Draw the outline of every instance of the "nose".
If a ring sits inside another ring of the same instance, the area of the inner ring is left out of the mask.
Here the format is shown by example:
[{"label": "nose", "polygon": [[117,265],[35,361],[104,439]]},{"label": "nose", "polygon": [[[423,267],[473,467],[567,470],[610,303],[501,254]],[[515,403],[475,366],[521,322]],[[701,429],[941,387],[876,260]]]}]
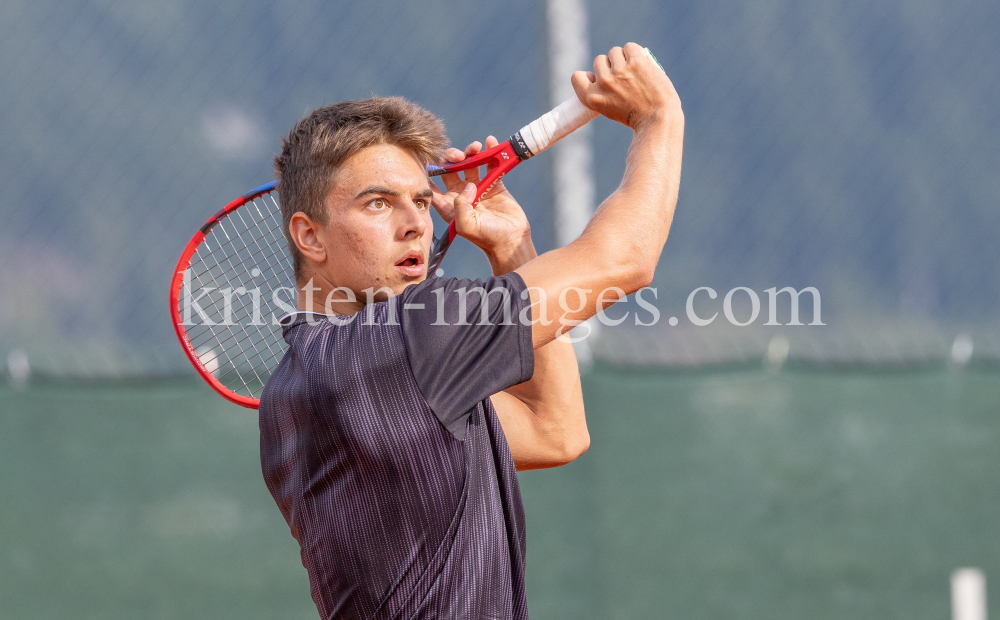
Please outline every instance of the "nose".
[{"label": "nose", "polygon": [[403,241],[422,238],[427,229],[429,217],[425,209],[420,209],[413,200],[406,199],[403,206],[395,211],[399,216],[397,235],[399,239]]}]

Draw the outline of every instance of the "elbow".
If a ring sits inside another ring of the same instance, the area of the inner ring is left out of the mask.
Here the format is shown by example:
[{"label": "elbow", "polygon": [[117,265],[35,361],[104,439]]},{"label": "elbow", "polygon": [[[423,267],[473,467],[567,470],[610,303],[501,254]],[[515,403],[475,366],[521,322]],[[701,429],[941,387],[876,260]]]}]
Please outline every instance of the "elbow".
[{"label": "elbow", "polygon": [[626,269],[629,279],[630,288],[629,293],[635,292],[652,284],[662,248],[662,245],[653,247],[648,244],[637,240],[628,255],[624,257],[629,263]]},{"label": "elbow", "polygon": [[589,432],[585,429],[575,443],[573,443],[568,453],[570,459],[568,463],[583,455],[590,448],[590,439]]},{"label": "elbow", "polygon": [[589,433],[585,427],[583,429],[570,435],[562,435],[555,439],[551,437],[537,450],[519,457],[515,456],[515,464],[518,471],[554,468],[569,464],[587,451],[590,445],[590,438]]},{"label": "elbow", "polygon": [[627,294],[632,294],[639,290],[649,286],[653,281],[656,265],[656,260],[646,260],[641,253],[633,253],[623,252],[612,267],[613,273],[609,279],[616,282]]},{"label": "elbow", "polygon": [[656,263],[648,265],[639,264],[634,267],[631,274],[632,280],[632,292],[645,288],[651,285],[654,279]]},{"label": "elbow", "polygon": [[552,456],[553,466],[560,466],[565,465],[574,461],[588,450],[590,446],[590,438],[588,429],[584,428],[581,432],[575,433],[571,436],[565,438],[553,452]]}]

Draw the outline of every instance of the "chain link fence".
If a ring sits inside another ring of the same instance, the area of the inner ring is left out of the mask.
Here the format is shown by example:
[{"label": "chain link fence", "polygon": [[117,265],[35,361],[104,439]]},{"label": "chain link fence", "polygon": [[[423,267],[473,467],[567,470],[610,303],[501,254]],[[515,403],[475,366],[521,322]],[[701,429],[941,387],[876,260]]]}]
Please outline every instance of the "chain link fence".
[{"label": "chain link fence", "polygon": [[[633,300],[607,312],[626,321],[603,329],[593,348],[598,358],[621,364],[685,364],[801,360],[854,364],[1000,360],[1000,202],[998,118],[1000,7],[988,3],[676,2],[590,3],[591,51],[634,40],[654,50],[683,99],[687,123],[683,180],[675,223],[648,299],[660,318]],[[441,117],[458,147],[492,132],[504,138],[549,108],[544,6],[536,3],[404,3],[100,1],[64,3],[10,0],[0,5],[0,161],[5,185],[0,204],[0,349],[11,375],[42,374],[80,376],[158,375],[189,371],[170,324],[166,289],[177,257],[190,235],[227,201],[273,178],[270,161],[291,125],[314,107],[345,99],[394,94],[416,101]],[[527,210],[539,250],[553,248],[551,160],[543,156],[516,170],[506,184]],[[604,118],[592,130],[597,199],[608,195],[621,179],[630,133]],[[460,241],[443,264],[446,275],[485,277],[489,266],[473,246]],[[817,289],[800,297],[801,326],[791,326],[789,294],[780,295],[775,325],[768,325],[770,288]],[[759,300],[758,317],[743,328],[753,311],[751,290]],[[715,313],[715,321],[703,327],[694,323]]]}]

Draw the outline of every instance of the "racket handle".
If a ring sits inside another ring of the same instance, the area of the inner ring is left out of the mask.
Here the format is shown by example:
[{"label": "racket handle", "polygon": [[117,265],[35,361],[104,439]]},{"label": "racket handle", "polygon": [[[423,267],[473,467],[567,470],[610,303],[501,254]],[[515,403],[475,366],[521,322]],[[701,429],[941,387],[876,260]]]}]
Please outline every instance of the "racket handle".
[{"label": "racket handle", "polygon": [[596,117],[598,113],[586,107],[574,96],[524,127],[511,139],[512,144],[525,147],[527,151],[522,160],[540,153],[556,142]]},{"label": "racket handle", "polygon": [[[524,127],[516,134],[510,140],[521,160],[537,155],[559,140],[587,123],[599,114],[585,106],[576,97],[572,97],[562,103],[552,110]],[[663,71],[662,67],[647,47],[642,52]]]}]

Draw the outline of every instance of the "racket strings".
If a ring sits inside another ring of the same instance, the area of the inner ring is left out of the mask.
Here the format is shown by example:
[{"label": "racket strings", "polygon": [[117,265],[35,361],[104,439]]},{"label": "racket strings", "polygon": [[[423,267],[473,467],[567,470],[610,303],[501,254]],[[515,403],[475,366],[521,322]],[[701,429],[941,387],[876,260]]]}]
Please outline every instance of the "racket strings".
[{"label": "racket strings", "polygon": [[[225,299],[204,309],[210,318],[215,321],[215,325],[204,324],[203,329],[195,335],[192,330],[188,332],[199,354],[206,355],[208,360],[215,361],[214,368],[209,368],[224,384],[228,384],[230,379],[240,379],[246,389],[250,387],[242,378],[248,371],[253,374],[253,367],[263,360],[256,360],[248,356],[241,344],[242,339],[252,340],[254,334],[245,334],[247,319],[251,317],[241,296],[231,296],[229,303],[229,321],[226,320]],[[222,289],[217,277],[213,277],[212,282],[217,290]],[[223,266],[216,260],[217,266]],[[229,363],[223,366],[227,358]],[[210,347],[205,352],[206,344]],[[249,369],[243,367],[249,365]],[[224,353],[225,357],[219,354]]]},{"label": "racket strings", "polygon": [[[259,369],[262,365],[265,371],[276,363],[281,351],[276,352],[269,342],[276,337],[276,332],[270,339],[266,331],[278,331],[265,325],[253,325],[260,317],[253,315],[261,313],[259,303],[256,309],[251,305],[246,303],[243,296],[232,295],[228,302],[229,306],[227,314],[225,298],[219,301],[220,308],[216,308],[215,316],[221,315],[223,320],[216,325],[206,326],[196,338],[210,343],[215,342],[219,350],[224,352],[229,363],[223,366],[216,362],[215,374],[225,384],[235,381],[252,395],[255,387],[259,388],[264,379]],[[219,359],[220,357],[214,346],[210,351],[209,357]],[[264,354],[259,343],[263,343],[270,356]],[[216,261],[219,267],[226,267],[222,261]],[[220,284],[216,276],[212,284]]]},{"label": "racket strings", "polygon": [[[182,317],[190,319],[183,326],[193,347],[205,366],[225,387],[242,396],[259,399],[264,383],[287,349],[275,313],[271,313],[270,302],[278,303],[281,290],[291,292],[295,290],[291,263],[281,225],[280,209],[275,195],[266,194],[248,202],[219,220],[201,243],[191,259],[186,280],[189,288],[180,299]],[[190,300],[196,300],[204,316],[192,307],[185,309]]]},{"label": "racket strings", "polygon": [[[244,272],[251,271],[255,268],[260,269],[261,259],[266,269],[261,269],[261,274],[278,269],[279,265],[271,260],[278,256],[283,256],[285,252],[282,244],[275,246],[273,234],[267,235],[272,240],[264,248],[258,240],[264,236],[257,233],[272,231],[273,226],[268,226],[263,214],[260,223],[252,220],[252,210],[245,208],[252,205],[259,211],[259,207],[252,202],[232,213],[229,221],[233,224],[232,215],[238,216],[242,227],[235,227],[234,232],[239,244],[252,252],[251,244],[246,242],[243,230],[249,236],[256,250],[252,264],[247,265],[248,253],[238,255],[240,260],[238,268]],[[279,347],[277,351],[272,347],[270,339],[258,340],[253,339],[239,340],[239,333],[228,326],[233,333],[230,339],[247,359],[257,359],[266,362],[271,360],[275,365],[284,351],[284,346]],[[255,379],[261,383],[267,379],[257,372],[257,365],[254,365]],[[242,296],[237,298],[241,301],[241,310],[245,311],[248,307]],[[255,313],[261,314],[259,296]],[[263,316],[252,316],[249,318],[263,320]],[[260,347],[267,348],[267,355],[262,351]],[[249,355],[249,349],[253,350],[254,356]],[[287,271],[281,266],[281,272]],[[268,372],[273,365],[267,367]],[[249,217],[250,223],[245,222]],[[273,206],[278,207],[276,201]],[[254,310],[252,304],[249,309]],[[279,337],[279,342],[283,342]]]}]

